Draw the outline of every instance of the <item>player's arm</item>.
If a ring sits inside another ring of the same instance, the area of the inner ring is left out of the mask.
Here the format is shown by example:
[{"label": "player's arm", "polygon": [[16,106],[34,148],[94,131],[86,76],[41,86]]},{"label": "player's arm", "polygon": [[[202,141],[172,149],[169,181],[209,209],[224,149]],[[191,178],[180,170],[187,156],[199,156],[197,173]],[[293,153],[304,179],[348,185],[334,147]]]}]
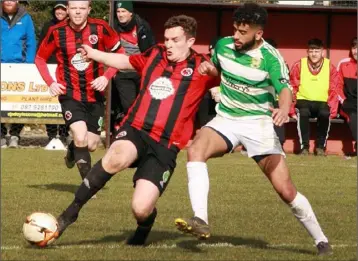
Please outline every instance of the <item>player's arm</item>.
[{"label": "player's arm", "polygon": [[[124,49],[121,45],[120,39],[117,32],[111,27],[106,23],[104,24],[103,25],[103,40],[104,46],[106,50],[111,52],[112,53],[119,53],[123,54],[125,53]],[[103,76],[108,80],[109,80],[117,73],[118,69],[113,67],[108,67],[110,68],[107,68]]]},{"label": "player's arm", "polygon": [[50,94],[53,96],[64,94],[65,87],[54,80],[50,74],[49,69],[48,71],[47,61],[48,59],[56,49],[53,30],[50,30],[42,42],[36,54],[35,60],[35,64],[41,76],[45,82],[50,88]]},{"label": "player's arm", "polygon": [[82,45],[82,48],[78,48],[81,53],[84,59],[97,61],[97,62],[105,64],[106,66],[113,67],[119,70],[133,70],[134,68],[129,61],[129,56],[125,55],[126,54],[114,53],[110,53],[104,52],[94,49],[87,45]]},{"label": "player's arm", "polygon": [[290,85],[288,69],[283,59],[280,55],[271,55],[268,62],[269,65],[268,70],[270,77],[272,85],[276,91],[279,95],[279,108],[273,109],[275,108],[270,108],[272,115],[273,121],[276,126],[281,126],[290,119],[288,117],[292,102],[292,89]]}]

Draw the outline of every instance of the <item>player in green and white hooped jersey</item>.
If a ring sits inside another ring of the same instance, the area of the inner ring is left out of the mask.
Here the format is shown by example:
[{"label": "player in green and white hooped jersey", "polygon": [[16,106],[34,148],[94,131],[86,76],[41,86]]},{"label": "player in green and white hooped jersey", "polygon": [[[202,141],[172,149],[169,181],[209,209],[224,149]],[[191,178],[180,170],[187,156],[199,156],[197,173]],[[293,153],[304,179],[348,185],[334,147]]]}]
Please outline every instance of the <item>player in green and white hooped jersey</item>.
[{"label": "player in green and white hooped jersey", "polygon": [[[302,224],[313,238],[318,249],[318,254],[331,254],[332,250],[316,218],[311,206],[306,197],[297,191],[290,177],[289,172],[280,143],[274,129],[274,125],[280,126],[287,122],[292,99],[287,68],[283,59],[276,49],[264,41],[262,37],[267,18],[267,13],[265,9],[254,3],[247,3],[237,9],[234,14],[234,36],[221,39],[217,44],[211,62],[203,62],[199,68],[200,73],[214,76],[221,75],[221,100],[217,107],[217,116],[201,129],[188,149],[188,163],[187,163],[189,195],[194,214],[194,218],[186,219],[178,218],[175,222],[179,230],[193,234],[203,239],[208,238],[210,234],[208,223],[207,205],[209,188],[209,181],[206,161],[210,158],[222,155],[231,151],[241,142],[247,150],[249,157],[253,158],[267,177],[280,197],[291,209],[294,215]],[[279,108],[273,108],[276,92],[279,96]]]}]

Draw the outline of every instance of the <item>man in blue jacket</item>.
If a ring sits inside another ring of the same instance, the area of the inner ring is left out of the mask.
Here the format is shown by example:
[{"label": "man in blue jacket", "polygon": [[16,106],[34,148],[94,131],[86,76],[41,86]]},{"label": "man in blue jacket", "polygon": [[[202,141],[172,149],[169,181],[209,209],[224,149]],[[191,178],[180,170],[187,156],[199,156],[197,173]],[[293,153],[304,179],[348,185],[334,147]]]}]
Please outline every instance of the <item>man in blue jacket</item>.
[{"label": "man in blue jacket", "polygon": [[[35,30],[31,16],[27,12],[24,7],[18,5],[18,1],[3,1],[1,11],[0,9],[1,25],[1,63],[33,63],[35,58],[36,48]],[[14,148],[18,147],[19,135],[24,124],[12,124],[10,131],[10,140],[9,147]],[[7,131],[6,127],[1,124],[1,147],[5,147],[7,146],[5,138]]]}]

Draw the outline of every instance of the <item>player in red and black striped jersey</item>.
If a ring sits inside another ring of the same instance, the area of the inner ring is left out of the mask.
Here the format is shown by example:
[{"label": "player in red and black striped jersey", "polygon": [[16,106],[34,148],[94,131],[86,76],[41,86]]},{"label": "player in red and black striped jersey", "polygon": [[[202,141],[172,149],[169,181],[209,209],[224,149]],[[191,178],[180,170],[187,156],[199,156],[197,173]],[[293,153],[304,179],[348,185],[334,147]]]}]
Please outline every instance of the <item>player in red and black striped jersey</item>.
[{"label": "player in red and black striped jersey", "polygon": [[[95,61],[89,62],[82,59],[81,54],[77,49],[83,44],[87,44],[98,50],[110,50],[113,52],[125,52],[120,49],[120,43],[118,35],[104,20],[88,18],[88,15],[91,9],[89,1],[68,1],[67,10],[69,18],[49,28],[48,32],[41,44],[36,55],[35,63],[40,73],[44,80],[50,88],[51,95],[58,96],[61,104],[63,116],[67,127],[72,131],[73,140],[69,146],[65,159],[67,167],[72,168],[76,162],[82,179],[86,176],[91,167],[91,158],[89,152],[96,150],[100,137],[101,126],[103,121],[104,109],[102,92],[106,87],[109,81],[118,70],[114,68],[110,68],[105,72],[102,64]],[[53,53],[55,54],[58,64],[56,71],[56,82],[52,77],[49,72],[46,62]]]},{"label": "player in red and black striped jersey", "polygon": [[133,180],[135,189],[132,201],[132,209],[138,225],[136,233],[126,242],[131,245],[143,245],[155,220],[157,211],[155,207],[158,199],[167,186],[176,166],[176,159],[178,151],[185,147],[193,132],[193,123],[200,102],[210,86],[211,77],[198,73],[198,67],[207,58],[190,49],[195,41],[197,23],[194,18],[182,15],[170,18],[165,25],[165,45],[157,45],[142,54],[133,55],[129,57],[122,54],[114,54],[104,53],[84,45],[83,55],[88,58],[121,69],[135,69],[141,76],[141,86],[139,95],[119,127],[114,141],[104,157],[94,165],[75,195],[75,199],[58,219],[60,236],[69,224],[74,223],[80,210],[87,201],[100,190],[113,175],[129,167],[137,167]]}]

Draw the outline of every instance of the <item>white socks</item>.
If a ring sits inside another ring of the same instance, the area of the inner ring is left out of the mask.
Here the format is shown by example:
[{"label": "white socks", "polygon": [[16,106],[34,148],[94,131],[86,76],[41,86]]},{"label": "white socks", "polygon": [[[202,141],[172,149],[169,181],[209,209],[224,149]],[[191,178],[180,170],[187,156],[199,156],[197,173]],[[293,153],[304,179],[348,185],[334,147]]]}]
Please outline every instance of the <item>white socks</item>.
[{"label": "white socks", "polygon": [[315,241],[316,246],[320,241],[327,242],[329,241],[323,233],[310,204],[306,197],[301,194],[298,191],[297,194],[295,198],[289,205],[290,206],[292,211],[295,216],[301,223],[306,229],[311,236],[312,236]]},{"label": "white socks", "polygon": [[203,162],[188,162],[187,164],[188,182],[188,186],[190,199],[193,211],[195,216],[200,218],[208,224],[208,202],[209,184],[209,180],[207,168],[207,164]]}]

